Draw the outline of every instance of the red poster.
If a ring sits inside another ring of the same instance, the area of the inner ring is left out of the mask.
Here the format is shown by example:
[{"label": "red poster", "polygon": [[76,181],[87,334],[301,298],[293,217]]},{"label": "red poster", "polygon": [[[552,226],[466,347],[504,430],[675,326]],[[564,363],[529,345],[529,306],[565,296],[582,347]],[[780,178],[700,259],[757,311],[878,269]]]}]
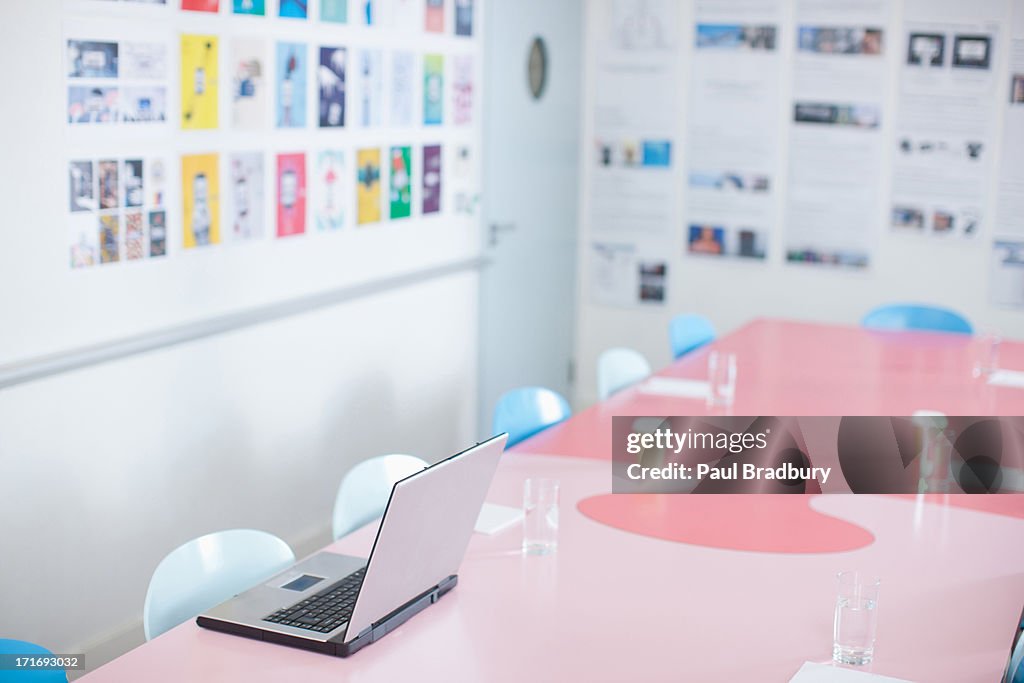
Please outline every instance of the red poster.
[{"label": "red poster", "polygon": [[435,32],[439,33],[444,31],[444,0],[426,0],[425,23],[425,30],[429,32]]},{"label": "red poster", "polygon": [[219,11],[219,0],[181,0],[181,9],[183,10],[198,11],[216,13]]},{"label": "red poster", "polygon": [[277,155],[277,237],[283,237],[305,233],[306,209],[306,184],[305,153],[292,153]]}]

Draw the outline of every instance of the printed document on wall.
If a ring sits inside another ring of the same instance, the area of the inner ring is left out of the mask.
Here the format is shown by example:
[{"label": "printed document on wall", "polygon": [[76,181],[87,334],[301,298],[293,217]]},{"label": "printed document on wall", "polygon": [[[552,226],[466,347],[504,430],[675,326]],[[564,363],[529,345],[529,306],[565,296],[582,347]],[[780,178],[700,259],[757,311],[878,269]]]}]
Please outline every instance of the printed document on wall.
[{"label": "printed document on wall", "polygon": [[885,112],[883,105],[887,89],[886,56],[895,42],[887,35],[894,4],[888,0],[851,0],[839,4],[830,0],[798,0],[796,4],[796,37],[789,147],[789,184],[786,205],[786,257],[788,261],[858,267],[868,267],[881,207]]},{"label": "printed document on wall", "polygon": [[1020,154],[1024,147],[1024,2],[1018,2],[1013,5],[1012,30],[1009,54],[1009,93],[1001,106],[1005,107],[1004,111],[1000,174],[997,186],[996,215],[996,234],[1024,239],[1024,155]]},{"label": "printed document on wall", "polygon": [[905,7],[899,59],[899,86],[893,158],[892,198],[889,223],[896,232],[945,238],[975,238],[991,220],[984,210],[992,177],[997,129],[997,55],[1003,52],[1001,29],[1009,15],[1009,0],[977,0],[968,4],[959,0],[907,0]]},{"label": "printed document on wall", "polygon": [[593,232],[605,234],[667,233],[671,230],[675,196],[672,168],[677,106],[674,94],[680,81],[678,64],[677,7],[673,1],[613,0],[595,4],[597,31],[593,46],[594,80],[591,107],[594,135],[591,160],[590,221]]},{"label": "printed document on wall", "polygon": [[737,257],[760,260],[766,258],[768,239],[776,221],[779,151],[779,99],[781,72],[779,36],[783,8],[781,0],[703,0],[696,3],[694,39],[689,98],[687,142],[687,206],[684,227],[687,251],[694,254]]},{"label": "printed document on wall", "polygon": [[1024,158],[1020,153],[1024,148],[1024,1],[1018,0],[1012,7],[1008,78],[1008,95],[1000,106],[1004,106],[1000,171],[997,186],[995,229],[996,234],[991,257],[991,297],[995,304],[1024,308]]},{"label": "printed document on wall", "polygon": [[592,242],[589,250],[591,293],[592,301],[599,305],[623,307],[664,304],[666,300],[668,264],[664,254],[641,253],[633,243]]},{"label": "printed document on wall", "polygon": [[993,303],[998,305],[1024,308],[1024,239],[997,239],[993,246],[991,268],[991,290]]},{"label": "printed document on wall", "polygon": [[[672,250],[673,231],[678,213],[677,134],[679,101],[677,95],[681,81],[678,4],[672,0],[608,0],[595,4],[592,18],[595,28],[590,46],[590,60],[593,65],[591,99],[587,104],[592,134],[587,152],[589,204],[585,210],[590,230],[603,247],[591,253],[596,265],[611,253],[620,256],[628,252],[654,254],[662,270],[656,284],[646,290],[648,303],[664,302],[664,258]],[[613,267],[594,268],[591,274],[605,273],[595,281],[595,302],[616,305],[641,302],[636,257],[632,257],[629,278],[610,277]]]}]

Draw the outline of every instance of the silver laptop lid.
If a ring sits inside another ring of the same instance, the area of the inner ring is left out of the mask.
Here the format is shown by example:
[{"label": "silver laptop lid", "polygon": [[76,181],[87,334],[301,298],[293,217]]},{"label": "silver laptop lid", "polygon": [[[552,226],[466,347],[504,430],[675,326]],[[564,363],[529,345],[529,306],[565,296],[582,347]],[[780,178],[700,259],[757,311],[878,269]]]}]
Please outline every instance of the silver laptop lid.
[{"label": "silver laptop lid", "polygon": [[345,637],[346,643],[390,613],[458,571],[507,439],[507,434],[502,434],[440,462],[395,484],[381,523]]}]

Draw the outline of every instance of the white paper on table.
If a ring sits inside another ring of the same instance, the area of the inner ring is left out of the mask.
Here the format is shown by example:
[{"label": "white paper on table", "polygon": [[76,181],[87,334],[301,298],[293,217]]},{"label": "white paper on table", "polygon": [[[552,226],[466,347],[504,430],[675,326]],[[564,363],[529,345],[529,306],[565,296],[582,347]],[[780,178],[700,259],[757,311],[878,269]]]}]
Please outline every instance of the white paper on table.
[{"label": "white paper on table", "polygon": [[709,386],[707,381],[660,377],[653,377],[639,385],[639,392],[647,394],[686,398],[705,399],[708,393]]},{"label": "white paper on table", "polygon": [[523,511],[519,508],[488,503],[484,503],[474,527],[474,531],[488,535],[493,535],[520,522],[523,518]]},{"label": "white paper on table", "polygon": [[1024,371],[1008,370],[997,370],[990,375],[988,380],[988,384],[999,386],[1018,388],[1024,388]]},{"label": "white paper on table", "polygon": [[790,679],[790,683],[911,683],[905,679],[899,679],[861,671],[838,667],[830,664],[824,664],[805,662],[799,671]]}]

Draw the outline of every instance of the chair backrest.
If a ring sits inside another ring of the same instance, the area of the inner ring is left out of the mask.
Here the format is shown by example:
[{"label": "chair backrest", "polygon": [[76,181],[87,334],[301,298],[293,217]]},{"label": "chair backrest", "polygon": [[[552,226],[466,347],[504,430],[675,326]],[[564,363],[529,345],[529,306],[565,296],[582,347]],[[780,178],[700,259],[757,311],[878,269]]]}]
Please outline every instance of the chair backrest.
[{"label": "chair backrest", "polygon": [[682,314],[674,317],[669,324],[669,335],[673,358],[678,358],[716,339],[716,332],[711,322],[703,316],[696,314]]},{"label": "chair backrest", "polygon": [[[67,683],[68,679],[64,670],[22,670],[0,669],[0,683]],[[0,638],[0,655],[26,655],[46,657],[54,655],[51,651],[39,645],[24,641]]]},{"label": "chair backrest", "polygon": [[970,334],[974,331],[971,323],[962,315],[950,309],[934,306],[914,304],[891,304],[876,308],[867,314],[862,321],[863,326],[870,329],[898,331],[905,330],[923,330]]},{"label": "chair backrest", "polygon": [[571,416],[571,409],[567,400],[557,392],[543,387],[530,386],[514,389],[507,392],[500,397],[494,411],[493,424],[493,434],[509,433],[507,448]]},{"label": "chair backrest", "polygon": [[631,385],[649,376],[652,370],[650,365],[644,356],[636,350],[620,347],[607,349],[600,354],[597,365],[597,377],[598,393],[600,400],[604,400],[614,393]]},{"label": "chair backrest", "polygon": [[146,638],[151,639],[283,570],[295,562],[295,555],[286,542],[267,532],[249,529],[231,529],[208,534],[184,543],[166,556],[154,571],[146,595],[143,618]]},{"label": "chair backrest", "polygon": [[[1024,683],[1024,633],[1018,633],[1016,642],[1011,652],[1009,664],[1008,663],[1005,679],[1005,683]],[[1020,625],[1024,628],[1024,619]]]},{"label": "chair backrest", "polygon": [[427,467],[427,462],[415,456],[402,454],[391,454],[373,457],[359,463],[346,474],[341,483],[335,501],[332,524],[333,536],[335,540],[355,530],[383,514],[390,496],[394,483]]}]

